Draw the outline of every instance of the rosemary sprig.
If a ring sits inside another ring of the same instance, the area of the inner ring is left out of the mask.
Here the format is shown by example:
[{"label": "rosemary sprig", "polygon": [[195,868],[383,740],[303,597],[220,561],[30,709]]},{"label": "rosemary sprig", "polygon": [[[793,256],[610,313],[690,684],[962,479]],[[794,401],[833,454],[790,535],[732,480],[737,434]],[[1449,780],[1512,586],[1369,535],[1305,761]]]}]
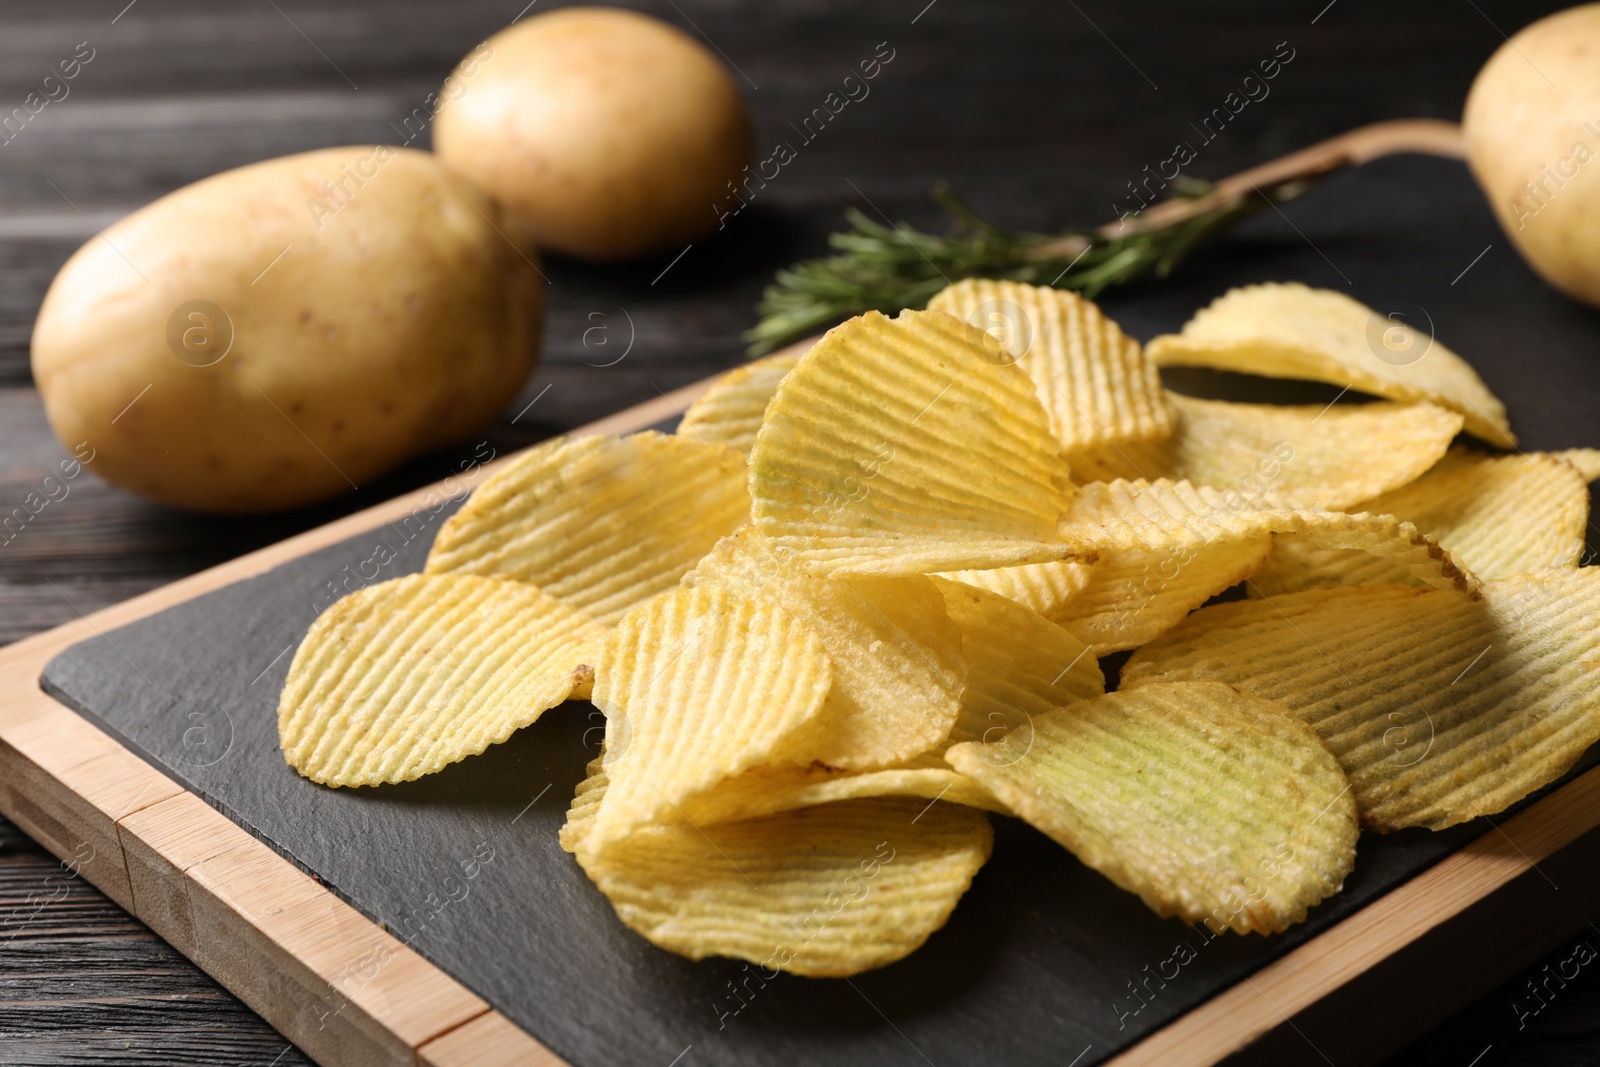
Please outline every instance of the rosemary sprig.
[{"label": "rosemary sprig", "polygon": [[1090,296],[1148,273],[1164,278],[1188,252],[1265,207],[1297,197],[1311,187],[1311,180],[1296,179],[1258,190],[1260,195],[1223,194],[1208,183],[1179,179],[1173,199],[1152,209],[1147,220],[1133,215],[1126,222],[1096,229],[1069,229],[1054,235],[1008,230],[982,219],[942,183],[931,194],[952,218],[949,233],[940,237],[903,224],[881,225],[852,207],[845,211],[851,230],[830,235],[829,245],[840,254],[800,262],[780,271],[758,306],[759,323],[744,335],[752,357],[850,316],[870,310],[892,313],[904,308],[920,308],[949,282],[979,276],[1078,290]]}]

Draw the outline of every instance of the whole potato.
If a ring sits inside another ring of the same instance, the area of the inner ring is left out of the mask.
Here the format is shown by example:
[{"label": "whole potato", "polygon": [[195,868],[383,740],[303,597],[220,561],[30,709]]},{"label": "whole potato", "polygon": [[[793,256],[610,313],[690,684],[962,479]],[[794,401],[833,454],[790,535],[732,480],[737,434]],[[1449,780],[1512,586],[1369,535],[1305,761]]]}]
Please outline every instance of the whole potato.
[{"label": "whole potato", "polygon": [[497,204],[428,154],[381,145],[321,150],[247,166],[189,185],[121,220],[78,250],[57,275],[45,298],[32,337],[32,367],[51,426],[69,448],[86,441],[95,450],[91,469],[118,486],[178,507],[217,512],[261,512],[301,505],[347,492],[411,456],[461,439],[499,414],[513,398],[536,361],[541,292],[534,266],[496,230]]},{"label": "whole potato", "polygon": [[1496,52],[1476,78],[1466,104],[1463,122],[1470,165],[1505,231],[1530,265],[1553,286],[1580,300],[1600,305],[1600,114],[1600,4],[1590,4],[1554,14],[1521,30]]},{"label": "whole potato", "polygon": [[446,82],[434,130],[435,149],[452,168],[467,174],[505,203],[519,239],[590,261],[621,261],[675,248],[708,233],[718,221],[717,205],[732,201],[728,187],[751,157],[752,129],[741,96],[721,63],[701,45],[673,27],[635,12],[599,7],[575,7],[533,16],[499,33],[466,58]]}]

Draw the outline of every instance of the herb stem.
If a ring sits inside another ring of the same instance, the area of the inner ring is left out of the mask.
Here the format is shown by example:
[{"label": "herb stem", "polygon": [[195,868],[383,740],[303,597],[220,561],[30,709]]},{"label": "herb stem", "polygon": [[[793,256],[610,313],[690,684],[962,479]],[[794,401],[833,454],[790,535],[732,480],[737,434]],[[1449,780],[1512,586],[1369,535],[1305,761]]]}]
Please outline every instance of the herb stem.
[{"label": "herb stem", "polygon": [[1069,229],[1053,235],[1005,229],[982,218],[941,181],[931,195],[951,219],[944,236],[922,232],[906,224],[882,225],[850,207],[845,212],[850,228],[828,238],[835,255],[802,261],[780,271],[759,302],[757,325],[744,336],[754,357],[844,318],[874,310],[890,313],[923,306],[949,282],[976,275],[1076,290],[1090,296],[1148,274],[1164,277],[1191,251],[1269,205],[1295,199],[1314,185],[1314,179],[1296,177],[1241,193],[1200,182],[1186,182],[1172,198],[1153,208],[1148,223],[1137,214],[1095,230]]}]

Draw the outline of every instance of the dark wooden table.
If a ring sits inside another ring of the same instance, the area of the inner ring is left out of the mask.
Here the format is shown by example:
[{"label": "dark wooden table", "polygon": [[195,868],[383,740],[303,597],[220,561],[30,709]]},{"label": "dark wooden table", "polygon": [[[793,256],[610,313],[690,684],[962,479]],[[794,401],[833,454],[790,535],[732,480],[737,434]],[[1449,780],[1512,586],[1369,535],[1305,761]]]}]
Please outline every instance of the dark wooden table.
[{"label": "dark wooden table", "polygon": [[[1208,4],[939,0],[661,1],[645,9],[711,41],[738,70],[765,144],[778,140],[883,41],[895,56],[866,99],[848,107],[719,238],[696,247],[657,281],[668,260],[606,270],[554,261],[542,367],[488,438],[504,452],[737,363],[756,297],[776,266],[821,250],[847,204],[937,227],[925,193],[942,176],[999,222],[1035,228],[1104,221],[1127,181],[1159,159],[1284,41],[1295,55],[1270,89],[1206,146],[1192,173],[1217,177],[1367,121],[1408,115],[1455,118],[1476,67],[1513,30],[1557,5],[1464,0],[1378,5],[1366,0]],[[386,140],[474,43],[516,18],[524,0],[427,3],[153,0],[5,4],[0,5],[0,116],[19,106],[50,69],[86,42],[94,55],[71,85],[0,148],[0,511],[20,503],[64,452],[49,432],[27,367],[31,321],[54,271],[95,230],[168,191],[222,169],[323,145]],[[0,819],[0,1064],[305,1064],[303,1056],[202,972]],[[332,505],[266,518],[219,518],[179,514],[83,479],[0,549],[0,643],[18,639],[449,473],[454,455],[428,456]],[[1576,1064],[1600,1061],[1600,980],[1587,967],[1533,1015],[1525,984],[1548,974],[1540,963],[1397,1056],[1394,1064]],[[1590,926],[1545,962],[1553,968],[1581,942],[1600,948],[1600,928]]]}]

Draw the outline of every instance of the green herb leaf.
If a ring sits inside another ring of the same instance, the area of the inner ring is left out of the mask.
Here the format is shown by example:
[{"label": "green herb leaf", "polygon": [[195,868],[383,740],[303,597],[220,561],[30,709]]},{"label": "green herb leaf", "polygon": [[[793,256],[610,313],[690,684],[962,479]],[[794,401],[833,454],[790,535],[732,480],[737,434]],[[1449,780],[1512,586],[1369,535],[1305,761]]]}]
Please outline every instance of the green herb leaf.
[{"label": "green herb leaf", "polygon": [[802,261],[779,272],[758,306],[759,322],[743,336],[753,357],[869,309],[893,314],[904,308],[921,308],[948,283],[977,276],[1078,290],[1091,298],[1106,288],[1148,274],[1165,277],[1185,255],[1265,207],[1298,197],[1312,186],[1309,180],[1289,181],[1246,196],[1220,196],[1208,183],[1185,180],[1173,200],[1186,202],[1183,210],[1156,212],[1157,221],[1146,224],[1135,214],[1118,225],[1045,234],[1006,230],[983,219],[941,182],[931,194],[951,218],[950,229],[941,237],[902,224],[882,225],[853,208],[845,210],[850,229],[829,236],[835,255]]}]

